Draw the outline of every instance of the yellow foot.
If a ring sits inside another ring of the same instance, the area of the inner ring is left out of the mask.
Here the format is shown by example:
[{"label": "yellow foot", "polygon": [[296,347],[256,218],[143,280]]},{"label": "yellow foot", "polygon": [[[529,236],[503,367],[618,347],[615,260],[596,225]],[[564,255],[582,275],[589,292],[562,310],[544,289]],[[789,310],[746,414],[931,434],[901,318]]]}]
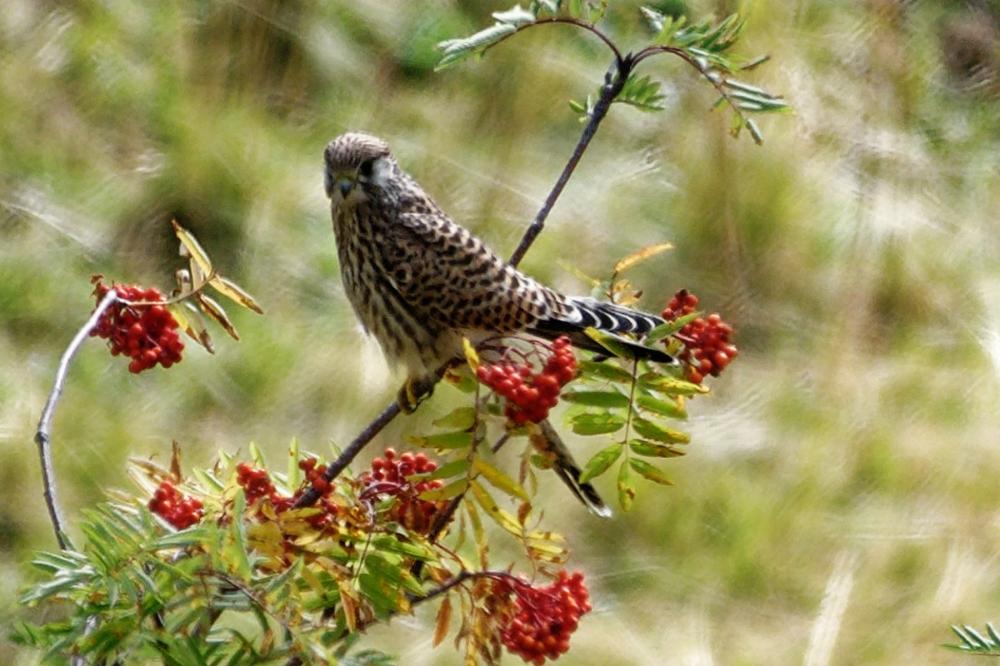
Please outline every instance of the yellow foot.
[{"label": "yellow foot", "polygon": [[433,385],[422,378],[411,378],[407,379],[398,392],[397,400],[400,407],[405,413],[413,413],[422,402],[432,395],[433,389]]}]

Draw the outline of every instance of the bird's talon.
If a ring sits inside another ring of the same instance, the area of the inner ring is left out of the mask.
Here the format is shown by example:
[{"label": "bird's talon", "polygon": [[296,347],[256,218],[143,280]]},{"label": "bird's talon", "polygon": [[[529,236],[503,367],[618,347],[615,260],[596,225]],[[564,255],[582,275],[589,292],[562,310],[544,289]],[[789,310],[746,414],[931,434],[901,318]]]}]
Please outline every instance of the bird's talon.
[{"label": "bird's talon", "polygon": [[403,385],[399,391],[397,399],[400,407],[407,414],[413,413],[421,403],[431,395],[432,389],[428,389],[423,381],[410,378]]}]

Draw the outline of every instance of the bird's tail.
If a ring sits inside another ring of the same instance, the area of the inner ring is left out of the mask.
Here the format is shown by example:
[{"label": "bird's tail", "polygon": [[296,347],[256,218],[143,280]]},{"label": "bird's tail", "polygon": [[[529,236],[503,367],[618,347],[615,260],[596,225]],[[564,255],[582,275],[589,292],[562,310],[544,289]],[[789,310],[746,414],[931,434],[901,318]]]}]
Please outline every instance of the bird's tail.
[{"label": "bird's tail", "polygon": [[[539,321],[532,332],[544,337],[552,338],[561,335],[568,335],[576,347],[598,352],[608,352],[605,348],[585,334],[584,330],[591,327],[606,333],[615,334],[630,334],[641,337],[647,334],[655,327],[665,322],[660,317],[607,302],[598,301],[592,298],[566,297],[564,302],[565,310],[561,315]],[[644,346],[632,340],[622,337],[617,340],[638,358],[664,363],[675,364],[676,360],[664,351]]]},{"label": "bird's tail", "polygon": [[577,498],[595,515],[604,518],[612,517],[612,511],[604,502],[597,491],[590,483],[580,482],[581,470],[560,436],[546,419],[539,423],[540,432],[532,437],[532,443],[542,454],[551,460],[553,469],[560,478]]}]

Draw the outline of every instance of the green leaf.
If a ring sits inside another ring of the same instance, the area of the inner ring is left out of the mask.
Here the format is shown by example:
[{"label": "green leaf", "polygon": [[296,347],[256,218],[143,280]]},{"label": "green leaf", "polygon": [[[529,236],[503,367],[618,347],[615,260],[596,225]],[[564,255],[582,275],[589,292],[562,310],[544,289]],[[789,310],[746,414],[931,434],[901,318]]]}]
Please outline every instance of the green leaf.
[{"label": "green leaf", "polygon": [[632,74],[628,78],[621,91],[614,101],[631,105],[644,111],[656,111],[664,109],[663,101],[666,97],[660,92],[661,84],[651,79],[648,75],[642,77]]},{"label": "green leaf", "polygon": [[687,314],[654,327],[644,338],[644,342],[648,345],[653,342],[657,342],[680,331],[683,327],[701,315],[701,312],[696,311]]},{"label": "green leaf", "polygon": [[608,391],[571,391],[563,393],[560,397],[564,400],[576,404],[598,407],[615,408],[626,408],[629,404],[628,397],[617,391],[612,390]]},{"label": "green leaf", "polygon": [[571,420],[573,433],[584,435],[593,435],[611,433],[621,429],[625,423],[625,418],[616,414],[606,413],[582,413],[574,416]]},{"label": "green leaf", "polygon": [[286,483],[289,490],[295,490],[299,485],[302,479],[302,471],[299,466],[300,454],[299,444],[297,438],[293,437],[289,445],[286,478]]},{"label": "green leaf", "polygon": [[223,560],[233,572],[245,580],[250,580],[252,576],[252,570],[247,544],[246,525],[244,516],[246,507],[245,493],[241,490],[235,494],[230,525],[227,531],[226,541],[221,553]]},{"label": "green leaf", "polygon": [[638,455],[663,458],[672,457],[677,457],[685,455],[684,451],[671,446],[644,440],[631,440],[629,443],[631,450]]},{"label": "green leaf", "polygon": [[635,431],[643,437],[654,441],[669,443],[690,443],[690,436],[686,433],[666,428],[645,419],[639,418],[635,418],[632,425]]},{"label": "green leaf", "polygon": [[255,442],[251,441],[248,446],[251,460],[255,466],[263,469],[267,469],[266,461],[262,452]]},{"label": "green leaf", "polygon": [[619,442],[611,445],[603,449],[594,455],[587,463],[579,479],[580,483],[585,483],[605,473],[610,466],[620,457],[624,449],[624,444]]},{"label": "green leaf", "polygon": [[423,595],[424,590],[417,580],[404,568],[400,564],[391,562],[377,553],[370,553],[365,560],[365,568],[370,572],[379,577],[385,579],[402,586],[415,595]]},{"label": "green leaf", "polygon": [[633,503],[636,493],[634,483],[629,472],[630,466],[623,463],[620,467],[617,482],[617,488],[620,505],[624,511],[629,511]]},{"label": "green leaf", "polygon": [[420,499],[431,501],[450,499],[464,492],[468,486],[469,482],[467,478],[462,478],[437,489],[427,490],[419,494]]},{"label": "green leaf", "polygon": [[653,465],[643,460],[632,458],[628,461],[631,468],[647,479],[663,485],[673,485],[669,478],[666,477],[662,471]]},{"label": "green leaf", "polygon": [[450,66],[495,44],[507,36],[517,31],[517,27],[509,23],[497,23],[466,38],[448,40],[438,44],[438,48],[443,51],[442,58],[434,69],[438,71]]},{"label": "green leaf", "polygon": [[473,437],[473,433],[467,430],[443,433],[426,436],[408,436],[407,441],[416,446],[428,448],[447,449],[467,447],[471,445]]},{"label": "green leaf", "polygon": [[520,485],[500,470],[484,461],[482,458],[476,457],[473,462],[473,467],[492,485],[501,491],[511,496],[522,500],[526,502],[530,501],[528,494]]},{"label": "green leaf", "polygon": [[532,12],[522,8],[519,3],[512,8],[508,10],[492,13],[492,17],[501,23],[510,24],[516,26],[520,26],[535,22],[536,17]]},{"label": "green leaf", "polygon": [[617,365],[611,362],[600,362],[588,360],[579,361],[579,367],[581,372],[584,377],[594,377],[622,383],[631,383],[632,379],[631,373]]},{"label": "green leaf", "polygon": [[370,573],[362,573],[358,578],[358,587],[360,591],[372,604],[376,610],[382,613],[388,613],[397,610],[399,603],[398,587],[389,585],[384,579]]},{"label": "green leaf", "polygon": [[457,408],[451,412],[434,420],[433,425],[440,428],[451,428],[464,430],[468,430],[474,425],[476,416],[476,408],[469,406]]},{"label": "green leaf", "polygon": [[637,404],[642,408],[660,415],[677,419],[687,419],[687,413],[684,404],[680,399],[676,398],[668,400],[662,400],[649,395],[640,395],[637,399]]},{"label": "green leaf", "polygon": [[443,464],[432,472],[425,474],[419,474],[413,475],[407,478],[434,479],[443,479],[452,477],[461,474],[465,474],[469,466],[469,462],[466,457]]},{"label": "green leaf", "polygon": [[395,552],[406,556],[424,560],[433,560],[436,556],[433,550],[421,544],[402,541],[392,536],[384,536],[376,537],[372,542],[372,546],[379,550]]},{"label": "green leaf", "polygon": [[617,337],[613,335],[599,330],[593,327],[589,327],[584,330],[586,335],[592,339],[615,356],[621,358],[632,359],[634,355],[630,349]]},{"label": "green leaf", "polygon": [[640,12],[646,22],[654,33],[660,33],[664,28],[665,21],[669,20],[664,14],[652,8],[645,6],[640,7]]},{"label": "green leaf", "polygon": [[650,372],[639,376],[638,382],[641,387],[663,394],[671,396],[676,396],[683,395],[688,396],[708,393],[709,389],[705,386],[696,384],[654,372]]}]

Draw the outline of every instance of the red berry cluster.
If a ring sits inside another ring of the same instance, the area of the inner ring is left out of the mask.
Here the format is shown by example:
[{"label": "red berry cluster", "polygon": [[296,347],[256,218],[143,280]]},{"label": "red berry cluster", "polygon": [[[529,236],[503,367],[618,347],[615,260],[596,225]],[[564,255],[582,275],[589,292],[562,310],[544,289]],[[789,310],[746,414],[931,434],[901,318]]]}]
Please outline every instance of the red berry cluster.
[{"label": "red berry cluster", "polygon": [[[305,489],[300,489],[290,498],[278,493],[266,470],[253,467],[245,462],[240,462],[236,467],[238,485],[243,488],[248,504],[252,504],[263,498],[267,498],[277,514],[293,508]],[[320,528],[332,522],[337,512],[337,506],[328,500],[331,487],[325,476],[326,466],[317,464],[316,460],[310,457],[299,461],[298,465],[306,474],[308,486],[319,492],[321,496],[316,506],[323,510],[307,519],[315,527]],[[264,517],[263,512],[258,512],[258,517]]]},{"label": "red berry cluster", "polygon": [[562,336],[552,342],[551,353],[542,370],[536,374],[531,363],[526,361],[518,365],[512,363],[488,364],[480,365],[476,373],[479,381],[507,400],[505,414],[510,421],[517,425],[523,425],[528,422],[540,422],[547,417],[550,409],[557,404],[559,394],[563,386],[576,376],[577,364],[569,338]]},{"label": "red berry cluster", "polygon": [[271,481],[267,470],[256,468],[245,462],[240,462],[236,468],[238,485],[242,487],[248,504],[252,504],[263,497],[268,497],[274,502],[283,498],[278,495],[275,487]]},{"label": "red berry cluster", "polygon": [[[180,361],[184,345],[178,334],[178,323],[164,305],[130,305],[116,301],[103,314],[90,335],[108,339],[112,355],[126,354],[132,358],[128,369],[135,374],[159,364],[166,368]],[[164,301],[163,293],[154,288],[144,289],[135,285],[116,285],[109,287],[96,278],[94,294],[99,303],[113,287],[120,298],[130,301]]]},{"label": "red berry cluster", "polygon": [[202,501],[192,497],[185,497],[169,480],[165,480],[160,483],[148,505],[149,509],[154,513],[160,516],[177,529],[184,529],[193,525],[200,521],[204,513]]},{"label": "red berry cluster", "polygon": [[581,572],[570,574],[563,570],[552,584],[544,587],[533,587],[521,581],[511,582],[508,578],[497,582],[496,590],[501,593],[515,593],[514,615],[501,633],[501,640],[509,651],[538,666],[544,663],[545,659],[556,660],[569,649],[570,636],[577,628],[580,617],[591,610],[588,591]]},{"label": "red berry cluster", "polygon": [[[700,384],[706,375],[718,376],[738,354],[738,348],[729,341],[733,331],[732,327],[721,319],[720,314],[714,313],[706,317],[698,317],[689,322],[673,336],[684,344],[684,350],[679,354],[680,360],[688,362],[687,377],[693,383]],[[698,297],[682,289],[674,295],[662,313],[664,319],[671,320],[694,312],[698,304]]]},{"label": "red berry cluster", "polygon": [[420,533],[428,533],[435,517],[445,506],[445,502],[420,499],[419,495],[423,492],[440,488],[445,484],[441,479],[421,479],[413,480],[406,478],[412,475],[430,473],[437,469],[437,464],[421,452],[415,454],[408,452],[398,455],[394,449],[388,447],[384,453],[384,457],[376,457],[372,462],[372,469],[358,477],[364,487],[360,495],[364,499],[373,499],[379,495],[392,496],[396,498],[390,510],[390,518],[402,524],[409,530]]}]

